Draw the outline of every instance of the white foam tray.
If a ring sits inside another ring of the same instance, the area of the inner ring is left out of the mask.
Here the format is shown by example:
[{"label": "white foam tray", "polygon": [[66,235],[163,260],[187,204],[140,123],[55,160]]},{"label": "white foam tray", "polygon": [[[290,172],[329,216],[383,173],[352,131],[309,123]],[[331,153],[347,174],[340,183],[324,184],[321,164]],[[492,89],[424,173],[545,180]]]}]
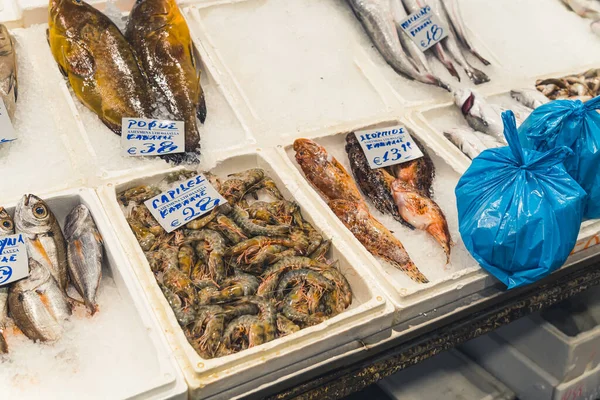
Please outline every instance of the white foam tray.
[{"label": "white foam tray", "polygon": [[455,244],[452,249],[451,263],[446,266],[446,259],[440,246],[427,233],[416,230],[410,230],[391,218],[380,213],[367,201],[371,212],[391,230],[401,240],[415,264],[431,281],[426,284],[419,284],[412,281],[401,271],[371,255],[332,212],[324,201],[305,178],[294,156],[293,143],[278,147],[278,153],[304,190],[308,192],[323,212],[327,214],[336,228],[345,235],[345,239],[370,262],[369,271],[375,280],[380,283],[398,310],[394,322],[401,322],[484,289],[494,283],[469,254],[463,244],[458,231],[457,213],[455,206],[454,187],[460,176],[445,161],[438,157],[428,142],[424,141],[420,130],[404,119],[387,118],[367,125],[358,124],[354,126],[346,125],[344,130],[331,129],[322,131],[310,137],[323,146],[352,174],[344,147],[345,141],[345,133],[367,128],[402,124],[408,127],[427,147],[436,167],[436,176],[434,180],[434,200],[438,201],[448,221],[450,233]]},{"label": "white foam tray", "polygon": [[131,180],[101,187],[98,191],[118,235],[126,250],[136,267],[136,272],[149,298],[187,380],[192,399],[216,395],[223,391],[294,364],[304,359],[335,348],[353,340],[362,338],[390,327],[392,322],[393,306],[387,302],[381,290],[364,270],[364,261],[357,257],[326,219],[314,210],[313,203],[305,197],[294,180],[287,175],[283,167],[262,151],[227,158],[211,171],[221,177],[250,168],[261,167],[273,178],[285,197],[298,203],[306,219],[325,236],[333,239],[331,258],[339,260],[339,266],[353,289],[353,303],[348,310],[318,325],[304,329],[292,335],[232,355],[210,360],[202,359],[188,343],[169,305],[157,284],[146,259],[130,228],[116,199],[116,193],[138,184],[150,184],[160,181],[166,174],[161,172]]},{"label": "white foam tray", "polygon": [[[89,189],[63,191],[44,198],[62,226],[68,213],[78,204],[84,204],[89,208],[99,231],[104,240],[105,258],[103,265],[104,285],[110,280],[114,282],[122,301],[119,307],[126,310],[130,319],[127,326],[110,326],[95,324],[106,336],[106,340],[101,343],[91,341],[86,344],[86,352],[80,354],[78,349],[73,354],[56,358],[56,364],[50,369],[67,370],[72,369],[71,381],[60,382],[63,388],[61,398],[66,399],[96,398],[101,399],[111,398],[146,399],[176,399],[183,400],[187,398],[187,386],[170,350],[165,337],[138,281],[135,277],[129,259],[124,253],[95,192]],[[14,382],[14,386],[4,386],[2,390],[10,398],[27,399],[59,395],[41,392],[39,387],[46,387],[50,384],[47,380],[55,379],[53,374],[26,376],[27,371],[19,371],[16,377],[1,376],[9,370],[2,367],[0,371],[0,380]],[[120,344],[111,343],[110,332],[128,328],[130,337]],[[109,314],[115,311],[100,304],[99,314]],[[131,377],[127,383],[122,379],[115,381],[115,377],[124,375]],[[5,204],[10,214],[14,213],[14,205]],[[114,366],[109,374],[104,368],[108,363]],[[102,359],[100,367],[92,373],[95,363]],[[85,373],[79,371],[82,365],[86,365]],[[74,316],[70,318],[89,318]],[[129,346],[136,351],[127,350]],[[7,363],[11,363],[9,354]]]}]

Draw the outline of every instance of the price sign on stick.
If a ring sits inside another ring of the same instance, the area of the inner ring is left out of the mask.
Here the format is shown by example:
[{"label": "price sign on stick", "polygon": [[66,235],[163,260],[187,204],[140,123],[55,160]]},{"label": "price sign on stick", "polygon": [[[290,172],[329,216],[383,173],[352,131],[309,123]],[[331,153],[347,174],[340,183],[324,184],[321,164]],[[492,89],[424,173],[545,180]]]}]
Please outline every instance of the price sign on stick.
[{"label": "price sign on stick", "polygon": [[375,129],[356,131],[355,134],[369,163],[370,169],[380,168],[413,160],[422,157],[423,154],[404,126],[399,125],[380,129]]},{"label": "price sign on stick", "polygon": [[185,134],[183,121],[175,121],[139,118],[122,118],[122,129],[121,142],[124,155],[131,156],[154,156],[185,152]]}]

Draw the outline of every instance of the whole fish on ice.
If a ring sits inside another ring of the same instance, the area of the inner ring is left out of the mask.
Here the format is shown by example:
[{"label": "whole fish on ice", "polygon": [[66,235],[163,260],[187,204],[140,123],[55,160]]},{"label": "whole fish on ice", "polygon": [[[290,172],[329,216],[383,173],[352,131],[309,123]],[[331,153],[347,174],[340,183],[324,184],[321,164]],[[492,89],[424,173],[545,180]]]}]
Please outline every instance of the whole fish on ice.
[{"label": "whole fish on ice", "polygon": [[67,243],[67,254],[69,274],[72,282],[74,286],[82,297],[86,306],[93,315],[97,311],[96,296],[102,275],[103,245],[103,241],[101,236],[96,227],[89,210],[85,205],[81,204],[73,209],[66,218],[65,227],[65,236]]},{"label": "whole fish on ice", "polygon": [[65,291],[68,283],[66,244],[63,234],[55,216],[44,201],[35,195],[29,194],[24,196],[17,205],[14,218],[17,233],[22,233],[26,240],[28,255],[48,270],[56,280],[62,290]]},{"label": "whole fish on ice", "polygon": [[188,26],[175,0],[137,0],[129,16],[125,36],[129,41],[138,59],[142,70],[159,93],[159,98],[176,120],[183,120],[185,124],[185,150],[189,152],[198,150],[200,146],[200,139],[197,125],[196,116],[204,123],[207,111],[193,46]]},{"label": "whole fish on ice", "polygon": [[516,100],[525,106],[529,108],[534,109],[543,104],[549,102],[549,99],[537,90],[524,88],[523,89],[511,90],[511,96]]},{"label": "whole fish on ice", "polygon": [[79,100],[99,117],[105,125],[115,133],[121,135],[122,117],[148,118],[152,116],[152,101],[147,83],[141,71],[130,45],[115,24],[104,14],[82,0],[49,0],[49,26],[47,32],[49,46],[56,62]]},{"label": "whole fish on ice", "polygon": [[11,286],[9,293],[9,307],[11,315],[15,323],[27,337],[35,341],[53,341],[60,338],[63,331],[62,322],[71,315],[71,306],[65,294],[48,270],[30,257],[29,262],[30,276],[17,282]]},{"label": "whole fish on ice", "polygon": [[431,73],[431,68],[424,52],[420,50],[419,46],[411,40],[407,33],[401,28],[401,22],[406,19],[408,15],[401,0],[390,0],[391,10],[396,28],[402,47],[407,51],[415,65],[419,71]]},{"label": "whole fish on ice", "polygon": [[4,24],[0,24],[0,98],[4,103],[10,119],[14,122],[14,117],[18,93],[17,64],[15,46],[14,40]]},{"label": "whole fish on ice", "polygon": [[479,137],[472,131],[468,129],[458,128],[451,128],[453,129],[448,129],[443,132],[444,136],[449,140],[465,154],[471,159],[475,158],[482,152],[488,148]]},{"label": "whole fish on ice", "polygon": [[450,90],[447,84],[443,82],[438,78],[428,73],[419,72],[414,64],[405,53],[402,47],[394,21],[393,13],[391,5],[389,1],[369,0],[347,0],[378,50],[386,61],[394,70],[410,79],[416,80],[424,83],[436,85],[448,90]]},{"label": "whole fish on ice", "polygon": [[453,92],[454,102],[460,109],[467,122],[473,129],[493,136],[500,141],[505,143],[503,132],[503,126],[501,122],[500,115],[479,95],[469,89],[458,89]]},{"label": "whole fish on ice", "polygon": [[458,0],[442,0],[444,7],[457,38],[463,46],[485,65],[491,64],[485,58],[484,59],[471,43],[468,36],[464,21],[461,14]]}]

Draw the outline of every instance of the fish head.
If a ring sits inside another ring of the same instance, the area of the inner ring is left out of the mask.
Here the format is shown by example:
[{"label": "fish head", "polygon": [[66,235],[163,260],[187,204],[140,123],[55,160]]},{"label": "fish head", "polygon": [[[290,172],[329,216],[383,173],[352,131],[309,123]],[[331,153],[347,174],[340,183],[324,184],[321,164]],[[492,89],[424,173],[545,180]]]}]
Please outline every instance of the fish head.
[{"label": "fish head", "polygon": [[460,88],[453,91],[453,95],[454,101],[457,106],[461,108],[462,115],[467,115],[472,107],[474,103],[475,99],[475,93],[471,89],[465,88]]},{"label": "fish head", "polygon": [[13,50],[13,43],[12,38],[8,30],[5,25],[1,24],[0,25],[0,55],[11,53]]},{"label": "fish head", "polygon": [[57,33],[68,38],[79,38],[85,30],[83,28],[87,26],[95,26],[101,30],[105,25],[101,19],[102,14],[91,6],[82,0],[49,0],[49,28],[50,34]]},{"label": "fish head", "polygon": [[8,213],[3,207],[0,207],[0,236],[3,236],[10,235],[14,234],[14,224],[13,220]]},{"label": "fish head", "polygon": [[30,257],[28,260],[29,272],[28,278],[20,280],[14,284],[12,290],[18,292],[22,292],[30,290],[34,290],[51,277],[49,270],[43,266],[37,261]]},{"label": "fish head", "polygon": [[179,13],[175,0],[137,0],[132,11],[133,20],[143,21],[143,24],[136,24],[136,29],[141,29],[147,33],[151,33],[164,27],[175,15],[175,13]]},{"label": "fish head", "polygon": [[309,165],[317,163],[324,161],[331,161],[331,158],[324,147],[321,146],[312,140],[308,139],[301,138],[294,141],[293,147],[296,152],[295,157],[299,164],[304,165]]},{"label": "fish head", "polygon": [[81,204],[73,209],[69,214],[66,219],[64,230],[65,237],[68,238],[76,237],[81,230],[90,223],[91,219],[91,215],[89,209],[85,205]]},{"label": "fish head", "polygon": [[15,211],[15,223],[18,231],[30,234],[40,234],[45,233],[51,230],[52,226],[56,221],[53,214],[45,202],[37,196],[30,194],[26,194],[18,204]]}]

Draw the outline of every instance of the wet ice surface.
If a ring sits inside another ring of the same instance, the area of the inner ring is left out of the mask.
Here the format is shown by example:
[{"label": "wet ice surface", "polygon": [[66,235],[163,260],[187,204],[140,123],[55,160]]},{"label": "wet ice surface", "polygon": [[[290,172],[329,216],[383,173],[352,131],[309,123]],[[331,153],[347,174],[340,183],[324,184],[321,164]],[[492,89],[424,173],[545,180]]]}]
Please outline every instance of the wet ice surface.
[{"label": "wet ice surface", "polygon": [[82,179],[71,154],[66,145],[66,132],[75,126],[67,103],[59,98],[54,101],[48,101],[56,91],[55,81],[48,79],[45,71],[50,67],[44,55],[48,47],[45,36],[45,28],[39,26],[27,29],[15,29],[11,31],[15,38],[17,55],[19,95],[17,104],[14,124],[18,139],[11,143],[0,145],[0,169],[2,176],[0,187],[3,201],[16,197],[34,187],[37,192],[63,189],[74,185]]},{"label": "wet ice surface", "polygon": [[493,53],[500,59],[502,68],[508,76],[521,77],[527,76],[531,77],[565,70],[580,69],[583,65],[600,62],[600,39],[592,33],[589,26],[592,21],[581,17],[567,9],[560,0],[524,0],[500,1],[462,0],[460,4],[463,16],[469,29],[477,34],[480,39],[487,44]]},{"label": "wet ice surface", "polygon": [[160,375],[159,364],[154,352],[147,350],[153,347],[129,297],[122,297],[117,287],[105,268],[98,295],[99,312],[91,318],[83,306],[78,306],[70,319],[64,323],[65,332],[60,340],[54,343],[35,343],[9,327],[7,337],[10,353],[0,358],[0,387],[2,387],[2,398],[11,399],[36,399],[47,397],[48,393],[61,394],[61,399],[91,399],[124,398],[130,397],[147,388],[150,381]]},{"label": "wet ice surface", "polygon": [[[446,257],[440,245],[426,232],[418,230],[411,230],[396,221],[391,217],[378,212],[372,204],[367,200],[371,213],[391,231],[402,242],[414,263],[429,280],[431,285],[454,276],[461,271],[470,270],[478,267],[476,262],[468,253],[458,232],[458,221],[454,189],[460,176],[431,151],[428,149],[435,166],[435,178],[433,184],[433,199],[442,209],[446,217],[453,242],[455,243],[452,248],[451,263],[446,266]],[[339,134],[315,140],[327,149],[328,153],[334,157],[352,174],[347,155],[344,149],[345,139],[345,134]],[[385,272],[393,281],[393,285],[398,288],[401,294],[407,294],[423,287],[423,285],[414,282],[401,271],[378,258]],[[300,169],[295,161],[293,148],[289,147],[287,152],[296,167]]]},{"label": "wet ice surface", "polygon": [[[350,45],[357,36],[350,10],[342,0],[312,2],[302,1],[248,0],[243,2],[200,8],[201,23],[210,43],[205,43],[211,53],[222,59],[245,98],[249,107],[257,117],[260,128],[268,131],[271,135],[256,138],[260,140],[293,134],[334,124],[373,116],[389,110],[390,104],[398,104],[392,93],[386,88],[377,87],[356,62],[356,47]],[[225,20],[227,29],[223,29]]]}]

